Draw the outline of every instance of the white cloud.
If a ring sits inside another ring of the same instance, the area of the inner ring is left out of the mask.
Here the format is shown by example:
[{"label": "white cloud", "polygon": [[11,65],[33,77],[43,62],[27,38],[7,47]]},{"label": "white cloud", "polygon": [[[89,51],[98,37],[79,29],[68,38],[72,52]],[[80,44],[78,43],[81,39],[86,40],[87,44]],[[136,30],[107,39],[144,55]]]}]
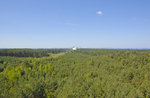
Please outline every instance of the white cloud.
[{"label": "white cloud", "polygon": [[102,11],[95,12],[99,15],[102,15],[103,14]]}]

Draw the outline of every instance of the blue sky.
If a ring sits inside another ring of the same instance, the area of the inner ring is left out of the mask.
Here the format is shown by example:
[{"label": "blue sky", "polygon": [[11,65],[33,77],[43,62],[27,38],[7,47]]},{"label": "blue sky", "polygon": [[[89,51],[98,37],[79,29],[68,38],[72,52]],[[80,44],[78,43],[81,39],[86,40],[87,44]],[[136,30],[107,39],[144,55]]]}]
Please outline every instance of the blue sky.
[{"label": "blue sky", "polygon": [[75,45],[82,48],[150,48],[150,0],[0,0],[0,48],[69,48]]}]

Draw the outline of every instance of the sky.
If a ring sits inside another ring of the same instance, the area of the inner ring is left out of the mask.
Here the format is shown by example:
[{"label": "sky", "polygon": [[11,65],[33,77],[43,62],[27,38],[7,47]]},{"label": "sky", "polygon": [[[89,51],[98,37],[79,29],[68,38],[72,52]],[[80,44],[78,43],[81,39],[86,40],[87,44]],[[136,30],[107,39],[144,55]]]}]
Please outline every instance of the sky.
[{"label": "sky", "polygon": [[82,48],[150,48],[150,0],[0,0],[0,48],[70,48],[76,46]]}]

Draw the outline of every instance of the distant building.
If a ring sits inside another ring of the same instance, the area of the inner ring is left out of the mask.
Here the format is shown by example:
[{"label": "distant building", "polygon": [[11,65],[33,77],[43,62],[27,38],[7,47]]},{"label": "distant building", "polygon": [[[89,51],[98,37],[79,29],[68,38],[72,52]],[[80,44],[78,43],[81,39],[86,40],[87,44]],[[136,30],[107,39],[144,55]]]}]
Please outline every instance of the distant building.
[{"label": "distant building", "polygon": [[77,47],[74,46],[72,49],[73,50],[77,50]]}]

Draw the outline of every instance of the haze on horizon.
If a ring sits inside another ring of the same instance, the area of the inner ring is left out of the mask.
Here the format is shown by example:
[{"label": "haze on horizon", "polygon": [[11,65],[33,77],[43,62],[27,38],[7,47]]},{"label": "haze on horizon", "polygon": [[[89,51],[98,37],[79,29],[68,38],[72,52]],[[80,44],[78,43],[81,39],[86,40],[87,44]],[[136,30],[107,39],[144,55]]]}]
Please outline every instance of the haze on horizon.
[{"label": "haze on horizon", "polygon": [[69,48],[73,46],[77,46],[83,48],[150,48],[149,43],[150,45],[150,15],[149,10],[150,12],[150,0],[1,0],[0,3],[0,48]]}]

